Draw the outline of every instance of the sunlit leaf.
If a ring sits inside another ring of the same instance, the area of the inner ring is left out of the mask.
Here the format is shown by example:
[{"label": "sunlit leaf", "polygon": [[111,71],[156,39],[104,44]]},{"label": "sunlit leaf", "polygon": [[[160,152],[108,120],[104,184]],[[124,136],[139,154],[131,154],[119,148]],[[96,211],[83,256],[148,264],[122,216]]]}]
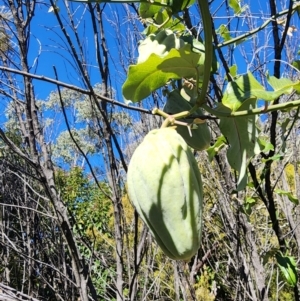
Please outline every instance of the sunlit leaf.
[{"label": "sunlit leaf", "polygon": [[229,5],[233,10],[235,15],[238,15],[245,10],[245,7],[241,7],[240,2],[240,0],[229,0]]},{"label": "sunlit leaf", "polygon": [[229,32],[227,28],[223,23],[216,31],[224,40],[225,41],[227,41],[231,39],[230,33]]},{"label": "sunlit leaf", "polygon": [[229,68],[230,73],[232,77],[235,77],[237,74],[237,65],[235,64],[230,67]]},{"label": "sunlit leaf", "polygon": [[274,150],[274,146],[269,142],[261,138],[259,138],[258,141],[259,144],[262,152],[267,152],[271,150]]},{"label": "sunlit leaf", "polygon": [[267,76],[268,83],[269,83],[272,88],[276,91],[282,92],[284,94],[289,94],[293,92],[293,89],[298,90],[300,89],[300,83],[298,82],[294,83],[294,82],[287,78],[281,78],[279,79],[274,76]]},{"label": "sunlit leaf", "polygon": [[184,41],[175,34],[171,30],[167,29],[163,30],[156,34],[151,34],[144,40],[140,44],[138,48],[139,56],[137,62],[138,64],[143,62],[147,60],[151,54],[155,54],[161,57],[165,57],[169,53],[171,49],[179,49],[185,45]]},{"label": "sunlit leaf", "polygon": [[138,102],[150,95],[155,90],[163,86],[171,79],[178,79],[186,77],[188,78],[192,78],[196,76],[196,68],[201,54],[191,52],[189,44],[178,50],[173,48],[166,57],[161,57],[155,54],[151,54],[149,58],[145,62],[129,67],[128,77],[122,88],[125,99],[130,100],[133,102]]},{"label": "sunlit leaf", "polygon": [[151,3],[147,2],[144,2],[140,4],[139,9],[139,14],[141,18],[150,18],[152,17],[162,9],[162,7],[158,5],[155,5]]},{"label": "sunlit leaf", "polygon": [[266,91],[264,87],[255,79],[251,72],[240,76],[237,80],[229,82],[226,88],[222,101],[222,103],[233,111],[237,111],[242,104],[243,103],[248,100],[257,100],[259,99],[268,101],[272,101],[276,99],[282,95],[291,93],[292,89],[299,90],[299,82],[294,83],[286,79],[277,79],[277,81],[272,77],[270,77],[270,85],[274,85],[274,91]]}]

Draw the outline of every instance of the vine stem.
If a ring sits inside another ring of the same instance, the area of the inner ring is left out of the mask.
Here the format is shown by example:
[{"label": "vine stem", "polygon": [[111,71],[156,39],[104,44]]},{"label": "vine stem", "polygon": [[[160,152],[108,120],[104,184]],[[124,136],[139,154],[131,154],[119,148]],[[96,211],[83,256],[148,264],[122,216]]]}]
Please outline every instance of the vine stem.
[{"label": "vine stem", "polygon": [[226,113],[228,112],[221,112],[211,108],[206,104],[202,105],[202,108],[206,110],[208,112],[218,117],[228,118],[233,117],[241,117],[245,116],[262,114],[272,112],[272,111],[283,110],[300,106],[300,100],[295,100],[297,101],[292,101],[273,105],[269,106],[266,109],[265,107],[252,109],[248,110],[238,111],[232,112]]},{"label": "vine stem", "polygon": [[[209,113],[217,117],[222,118],[230,118],[247,116],[252,115],[256,115],[268,113],[274,111],[280,110],[284,110],[299,107],[300,105],[300,100],[294,100],[296,101],[292,101],[273,105],[271,105],[266,108],[264,107],[247,110],[231,112],[223,112],[213,109],[206,104],[203,104],[201,107]],[[170,115],[157,108],[152,109],[152,114],[156,115],[160,115],[168,120],[164,126],[165,126],[171,123],[175,120],[187,117],[190,115],[190,111],[185,111],[172,115],[172,120],[169,119]],[[209,119],[207,118],[202,118],[205,119]]]},{"label": "vine stem", "polygon": [[[253,35],[254,34],[260,31],[273,21],[274,21],[279,17],[280,17],[289,13],[290,9],[287,9],[280,12],[273,16],[262,24],[262,25],[244,34],[237,37],[216,45],[216,48],[221,48],[237,42],[242,40]],[[293,5],[291,14],[294,14],[299,7],[300,7],[300,3],[297,3]],[[201,0],[197,0],[200,1],[201,3]]]},{"label": "vine stem", "polygon": [[[209,9],[209,5],[207,0],[198,0],[198,4],[199,6],[202,19],[204,32],[205,52],[205,57],[203,74],[204,74],[201,90],[200,94],[198,97],[197,102],[197,106],[203,106],[201,105],[205,103],[206,94],[210,79],[210,75],[212,63],[213,54],[214,48],[213,50],[212,35],[212,24],[211,17]],[[197,89],[198,87],[198,82],[197,84]]]}]

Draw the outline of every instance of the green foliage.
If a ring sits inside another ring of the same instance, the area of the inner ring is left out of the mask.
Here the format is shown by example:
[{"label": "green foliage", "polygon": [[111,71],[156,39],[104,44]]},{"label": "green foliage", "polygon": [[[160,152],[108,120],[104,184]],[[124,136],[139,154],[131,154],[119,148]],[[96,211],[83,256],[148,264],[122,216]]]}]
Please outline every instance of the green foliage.
[{"label": "green foliage", "polygon": [[212,289],[212,285],[215,277],[215,273],[208,266],[204,265],[201,272],[201,275],[197,277],[197,280],[194,287],[195,287],[195,294],[198,301],[213,301],[215,300],[215,296],[211,289]]},{"label": "green foliage", "polygon": [[112,229],[108,227],[111,217],[110,212],[111,208],[109,187],[105,183],[101,183],[100,189],[95,183],[90,182],[87,176],[85,176],[82,169],[78,167],[76,167],[67,172],[60,170],[57,171],[56,180],[58,186],[61,191],[62,198],[66,203],[69,209],[73,215],[76,221],[75,231],[77,229],[86,235],[90,242],[96,246],[100,246],[105,241],[110,241],[112,236]]},{"label": "green foliage", "polygon": [[281,253],[277,252],[275,256],[277,261],[277,264],[287,284],[288,284],[293,287],[295,287],[298,283],[298,277],[297,266],[295,260],[292,256],[283,256]]},{"label": "green foliage", "polygon": [[[61,191],[61,195],[69,210],[72,217],[70,220],[73,224],[73,230],[76,237],[83,239],[84,243],[79,243],[79,248],[82,255],[86,260],[90,260],[94,256],[93,252],[107,256],[106,259],[109,263],[114,249],[114,233],[111,224],[112,218],[112,207],[110,199],[110,190],[106,183],[100,183],[100,187],[90,181],[81,168],[76,167],[67,172],[61,170],[57,170],[56,177],[56,181],[58,186]],[[102,263],[96,258],[91,267],[91,276],[98,294],[103,297],[106,293],[107,287],[107,283],[114,274],[114,265],[104,268]]]},{"label": "green foliage", "polygon": [[150,95],[150,93],[163,86],[171,79],[180,79],[183,77],[188,77],[196,78],[197,74],[197,66],[200,56],[200,54],[192,52],[190,45],[186,45],[177,50],[173,48],[166,56],[162,57],[152,53],[146,61],[136,65],[129,67],[128,77],[123,86],[123,94],[126,100],[130,100],[133,102],[138,102]]},{"label": "green foliage", "polygon": [[230,34],[227,28],[223,23],[217,30],[217,32],[224,40],[225,41],[229,41],[231,38]]},{"label": "green foliage", "polygon": [[238,77],[235,81],[229,82],[226,88],[222,101],[222,103],[233,111],[237,111],[243,103],[247,101],[254,100],[262,99],[268,101],[272,101],[284,94],[289,94],[293,92],[293,88],[298,91],[300,87],[300,83],[298,81],[294,83],[290,80],[286,78],[278,79],[274,77],[268,77],[268,81],[270,85],[275,91],[266,91],[264,87],[257,81],[251,73],[246,74]]},{"label": "green foliage", "polygon": [[238,0],[229,0],[229,5],[233,10],[236,15],[240,14],[244,9],[241,7],[240,2],[242,1]]}]

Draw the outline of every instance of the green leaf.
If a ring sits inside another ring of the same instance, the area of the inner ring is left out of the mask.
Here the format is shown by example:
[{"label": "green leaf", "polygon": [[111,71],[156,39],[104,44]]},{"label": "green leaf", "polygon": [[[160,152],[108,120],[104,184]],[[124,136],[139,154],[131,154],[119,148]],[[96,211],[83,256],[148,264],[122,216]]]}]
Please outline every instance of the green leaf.
[{"label": "green leaf", "polygon": [[294,83],[294,82],[287,78],[281,78],[279,79],[273,76],[267,76],[268,84],[269,82],[270,86],[275,90],[273,91],[279,92],[283,94],[291,94],[293,91],[294,88],[297,92],[300,91],[300,83],[299,81]]},{"label": "green leaf", "polygon": [[224,40],[224,41],[228,41],[231,40],[231,37],[229,32],[227,28],[223,23],[216,31]]},{"label": "green leaf", "polygon": [[235,14],[238,14],[239,13],[241,9],[240,5],[240,1],[238,0],[229,0],[229,5],[233,10]]},{"label": "green leaf", "polygon": [[192,5],[195,1],[196,0],[172,0],[174,1],[169,1],[172,11],[173,14],[175,14],[179,12],[184,10],[186,8]]},{"label": "green leaf", "polygon": [[197,88],[195,86],[191,88],[192,87],[188,87],[185,85],[183,85],[182,89],[180,91],[180,95],[186,100],[192,104],[190,105],[195,105],[195,104],[197,100],[198,95],[197,94]]},{"label": "green leaf", "polygon": [[275,192],[276,193],[280,195],[284,195],[287,196],[290,201],[296,205],[299,205],[299,201],[297,197],[293,196],[291,192],[282,190],[280,189],[276,189],[274,190]]},{"label": "green leaf", "polygon": [[[258,129],[256,125],[257,116],[253,115],[242,117],[220,117],[220,129],[222,133],[227,139],[230,146],[227,152],[228,161],[231,167],[238,171],[239,175],[237,186],[237,191],[242,190],[246,186],[247,182],[247,167],[250,160],[254,155],[259,153],[260,149],[258,141]],[[245,103],[241,106],[241,110],[245,110],[255,108],[256,101],[252,100]],[[220,111],[230,113],[231,110],[220,104],[217,110]]]},{"label": "green leaf", "polygon": [[[172,24],[172,20],[171,15],[172,17],[172,12],[169,10],[165,9],[163,10],[158,12],[153,18],[155,22],[156,26],[156,31],[158,31],[162,28],[170,28]],[[164,27],[161,27],[162,26]]]},{"label": "green leaf", "polygon": [[292,62],[292,64],[296,69],[300,70],[300,60],[296,60]]},{"label": "green leaf", "polygon": [[232,77],[236,77],[237,73],[237,65],[235,64],[230,67],[229,68],[230,73]]},{"label": "green leaf", "polygon": [[257,203],[257,199],[256,198],[246,197],[246,200],[244,201],[243,208],[245,214],[250,215],[252,212],[252,207]]},{"label": "green leaf", "polygon": [[172,31],[172,32],[176,32],[176,33],[178,37],[179,33],[184,33],[186,29],[184,24],[183,24],[181,19],[176,15],[172,15],[173,13],[171,9],[170,8],[166,8],[159,11],[150,19],[146,19],[147,23],[151,24],[147,26],[147,27],[143,32],[147,37],[151,34],[159,33],[162,29],[168,29]]},{"label": "green leaf", "polygon": [[245,6],[241,7],[240,3],[242,1],[238,0],[229,0],[229,5],[233,10],[235,15],[238,15],[242,13],[247,7],[247,5],[243,5]]},{"label": "green leaf", "polygon": [[147,2],[144,2],[140,4],[139,9],[139,14],[141,18],[150,18],[152,17],[162,9],[163,8],[159,5],[155,5],[151,3]]},{"label": "green leaf", "polygon": [[286,79],[280,79],[274,80],[274,77],[270,78],[270,85],[273,85],[275,89],[274,91],[266,91],[262,85],[255,79],[251,72],[241,76],[236,80],[228,83],[227,87],[222,100],[222,103],[233,111],[238,110],[241,105],[246,101],[251,100],[256,100],[260,99],[268,101],[272,101],[276,99],[283,94],[288,94],[292,92],[291,88],[298,90],[299,88],[299,82],[294,83]]},{"label": "green leaf", "polygon": [[[199,65],[204,65],[205,57],[205,48],[203,44],[203,43],[196,39],[192,36],[190,35],[186,35],[188,36],[183,36],[181,37],[183,41],[190,45],[193,52],[201,54],[198,64]],[[203,75],[200,70],[200,76]]]},{"label": "green leaf", "polygon": [[298,277],[297,272],[295,259],[291,256],[284,256],[279,252],[275,255],[277,262],[277,264],[281,271],[283,276],[284,276],[286,283],[293,287],[294,287],[297,285],[298,281]]},{"label": "green leaf", "polygon": [[144,40],[140,44],[138,48],[139,55],[137,63],[141,63],[147,60],[151,54],[155,54],[161,57],[167,56],[171,49],[179,49],[185,45],[184,41],[176,36],[172,30],[167,29],[163,30],[156,34],[151,34]]},{"label": "green leaf", "polygon": [[208,154],[209,158],[209,161],[212,161],[214,157],[226,144],[226,140],[224,136],[222,135],[220,136],[219,136],[217,140],[214,145],[213,145],[206,150]]},{"label": "green leaf", "polygon": [[259,137],[258,142],[260,146],[261,152],[267,152],[271,150],[274,150],[274,146],[269,142],[265,140],[264,141],[261,137],[260,139]]},{"label": "green leaf", "polygon": [[[232,38],[229,31],[228,31],[227,27],[223,24],[215,31],[224,39],[224,42],[229,41],[232,39]],[[245,41],[247,39],[242,39],[242,38],[233,43],[234,47],[241,43]]]},{"label": "green leaf", "polygon": [[[231,78],[236,78],[237,74],[237,65],[235,64],[230,67],[229,68],[229,72],[231,76]],[[228,78],[226,74],[225,78],[228,82]]]},{"label": "green leaf", "polygon": [[150,95],[155,90],[163,86],[171,79],[179,79],[184,77],[191,78],[195,78],[196,74],[196,68],[201,54],[191,52],[189,44],[178,50],[173,48],[166,57],[161,57],[155,54],[151,54],[145,62],[135,65],[129,67],[128,77],[122,88],[124,98],[133,102],[138,102]]}]

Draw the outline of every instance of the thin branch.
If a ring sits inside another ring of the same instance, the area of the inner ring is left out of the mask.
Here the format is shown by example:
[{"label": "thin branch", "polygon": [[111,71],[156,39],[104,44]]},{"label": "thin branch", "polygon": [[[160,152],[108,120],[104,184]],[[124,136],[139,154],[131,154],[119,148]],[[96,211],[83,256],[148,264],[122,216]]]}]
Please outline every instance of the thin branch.
[{"label": "thin branch", "polygon": [[113,105],[114,105],[134,111],[138,111],[147,114],[152,115],[152,114],[151,110],[145,109],[139,107],[135,107],[128,105],[124,104],[124,103],[108,97],[101,95],[100,95],[89,90],[83,89],[77,86],[71,85],[64,82],[47,77],[33,74],[15,69],[10,68],[2,66],[0,66],[0,70],[6,71],[21,75],[26,76],[30,78],[39,80],[47,82],[79,92],[85,95],[95,95],[98,99],[103,100]]},{"label": "thin branch", "polygon": [[[287,9],[285,10],[273,15],[271,18],[266,21],[260,26],[246,33],[235,38],[233,38],[229,40],[222,43],[220,43],[215,47],[219,48],[232,44],[233,44],[253,35],[260,31],[272,22],[275,22],[277,18],[278,18],[287,14],[289,14],[290,10],[291,9]],[[300,3],[295,3],[292,8],[292,10],[291,15],[295,13],[300,5]]]}]

